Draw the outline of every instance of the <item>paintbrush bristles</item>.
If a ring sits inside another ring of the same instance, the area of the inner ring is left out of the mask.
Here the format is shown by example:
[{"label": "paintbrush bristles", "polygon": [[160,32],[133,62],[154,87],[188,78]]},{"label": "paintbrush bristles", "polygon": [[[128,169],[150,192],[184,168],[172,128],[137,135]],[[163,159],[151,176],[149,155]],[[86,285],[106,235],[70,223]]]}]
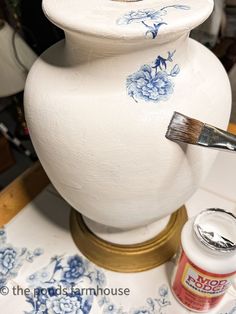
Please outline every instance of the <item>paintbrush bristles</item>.
[{"label": "paintbrush bristles", "polygon": [[191,144],[197,144],[200,135],[203,127],[204,127],[204,123],[200,121],[186,116],[177,112],[175,112],[171,120],[165,137],[173,141],[183,142]]}]

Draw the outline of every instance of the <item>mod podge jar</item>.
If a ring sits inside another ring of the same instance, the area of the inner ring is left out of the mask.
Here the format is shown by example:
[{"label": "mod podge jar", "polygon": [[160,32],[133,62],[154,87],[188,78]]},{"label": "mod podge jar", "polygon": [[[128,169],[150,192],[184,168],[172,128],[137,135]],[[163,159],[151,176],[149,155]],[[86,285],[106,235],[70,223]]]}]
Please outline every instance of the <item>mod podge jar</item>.
[{"label": "mod podge jar", "polygon": [[172,290],[175,296],[182,305],[191,310],[198,312],[205,312],[210,310],[216,306],[221,300],[233,281],[236,273],[236,218],[233,214],[220,209],[211,208],[203,211],[195,218],[189,220],[185,225],[182,231],[181,238],[181,242],[182,246],[180,255],[177,262],[172,280]]}]

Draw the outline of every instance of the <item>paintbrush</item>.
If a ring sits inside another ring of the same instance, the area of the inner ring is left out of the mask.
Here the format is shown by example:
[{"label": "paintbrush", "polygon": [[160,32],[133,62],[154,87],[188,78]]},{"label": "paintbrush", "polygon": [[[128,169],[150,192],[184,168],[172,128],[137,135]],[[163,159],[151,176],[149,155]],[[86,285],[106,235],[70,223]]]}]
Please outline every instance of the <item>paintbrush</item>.
[{"label": "paintbrush", "polygon": [[190,144],[196,145],[228,151],[236,151],[236,136],[230,133],[208,124],[202,122],[193,118],[189,117],[175,111],[174,113],[167,130],[166,137],[172,141],[183,142]]}]

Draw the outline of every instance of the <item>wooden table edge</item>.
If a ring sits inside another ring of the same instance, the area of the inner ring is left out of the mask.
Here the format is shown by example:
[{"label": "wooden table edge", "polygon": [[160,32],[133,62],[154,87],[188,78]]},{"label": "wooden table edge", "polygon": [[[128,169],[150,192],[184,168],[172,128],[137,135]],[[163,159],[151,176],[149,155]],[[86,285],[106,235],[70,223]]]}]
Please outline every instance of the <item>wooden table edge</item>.
[{"label": "wooden table edge", "polygon": [[36,163],[19,176],[3,190],[0,193],[0,227],[7,223],[15,216],[45,188],[50,182],[47,176],[40,163],[36,161]]}]

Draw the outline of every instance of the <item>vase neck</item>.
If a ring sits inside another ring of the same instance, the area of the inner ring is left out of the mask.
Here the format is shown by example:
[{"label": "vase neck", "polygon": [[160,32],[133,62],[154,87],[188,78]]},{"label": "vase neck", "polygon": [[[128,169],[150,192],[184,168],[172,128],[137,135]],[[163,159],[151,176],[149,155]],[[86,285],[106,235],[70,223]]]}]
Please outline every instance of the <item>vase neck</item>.
[{"label": "vase neck", "polygon": [[185,3],[175,3],[179,1],[167,0],[150,0],[130,2],[129,1],[93,0],[82,0],[78,1],[72,0],[43,0],[43,9],[49,20],[59,27],[69,32],[84,34],[87,38],[91,37],[110,38],[115,41],[121,41],[128,42],[136,40],[141,41],[151,37],[158,40],[171,40],[171,36],[181,36],[186,30],[190,31],[194,28],[202,23],[212,13],[214,2],[213,0],[194,0],[182,1]]},{"label": "vase neck", "polygon": [[170,51],[178,51],[177,57],[179,62],[184,61],[186,56],[189,36],[189,33],[185,33],[177,37],[173,34],[172,38],[169,36],[167,41],[162,42],[155,40],[150,39],[136,40],[132,40],[128,41],[109,39],[109,38],[86,36],[82,34],[70,32],[66,31],[65,34],[65,53],[67,64],[72,65],[87,63],[100,59],[135,53],[139,51],[142,51],[155,48],[158,54],[164,54]]}]

